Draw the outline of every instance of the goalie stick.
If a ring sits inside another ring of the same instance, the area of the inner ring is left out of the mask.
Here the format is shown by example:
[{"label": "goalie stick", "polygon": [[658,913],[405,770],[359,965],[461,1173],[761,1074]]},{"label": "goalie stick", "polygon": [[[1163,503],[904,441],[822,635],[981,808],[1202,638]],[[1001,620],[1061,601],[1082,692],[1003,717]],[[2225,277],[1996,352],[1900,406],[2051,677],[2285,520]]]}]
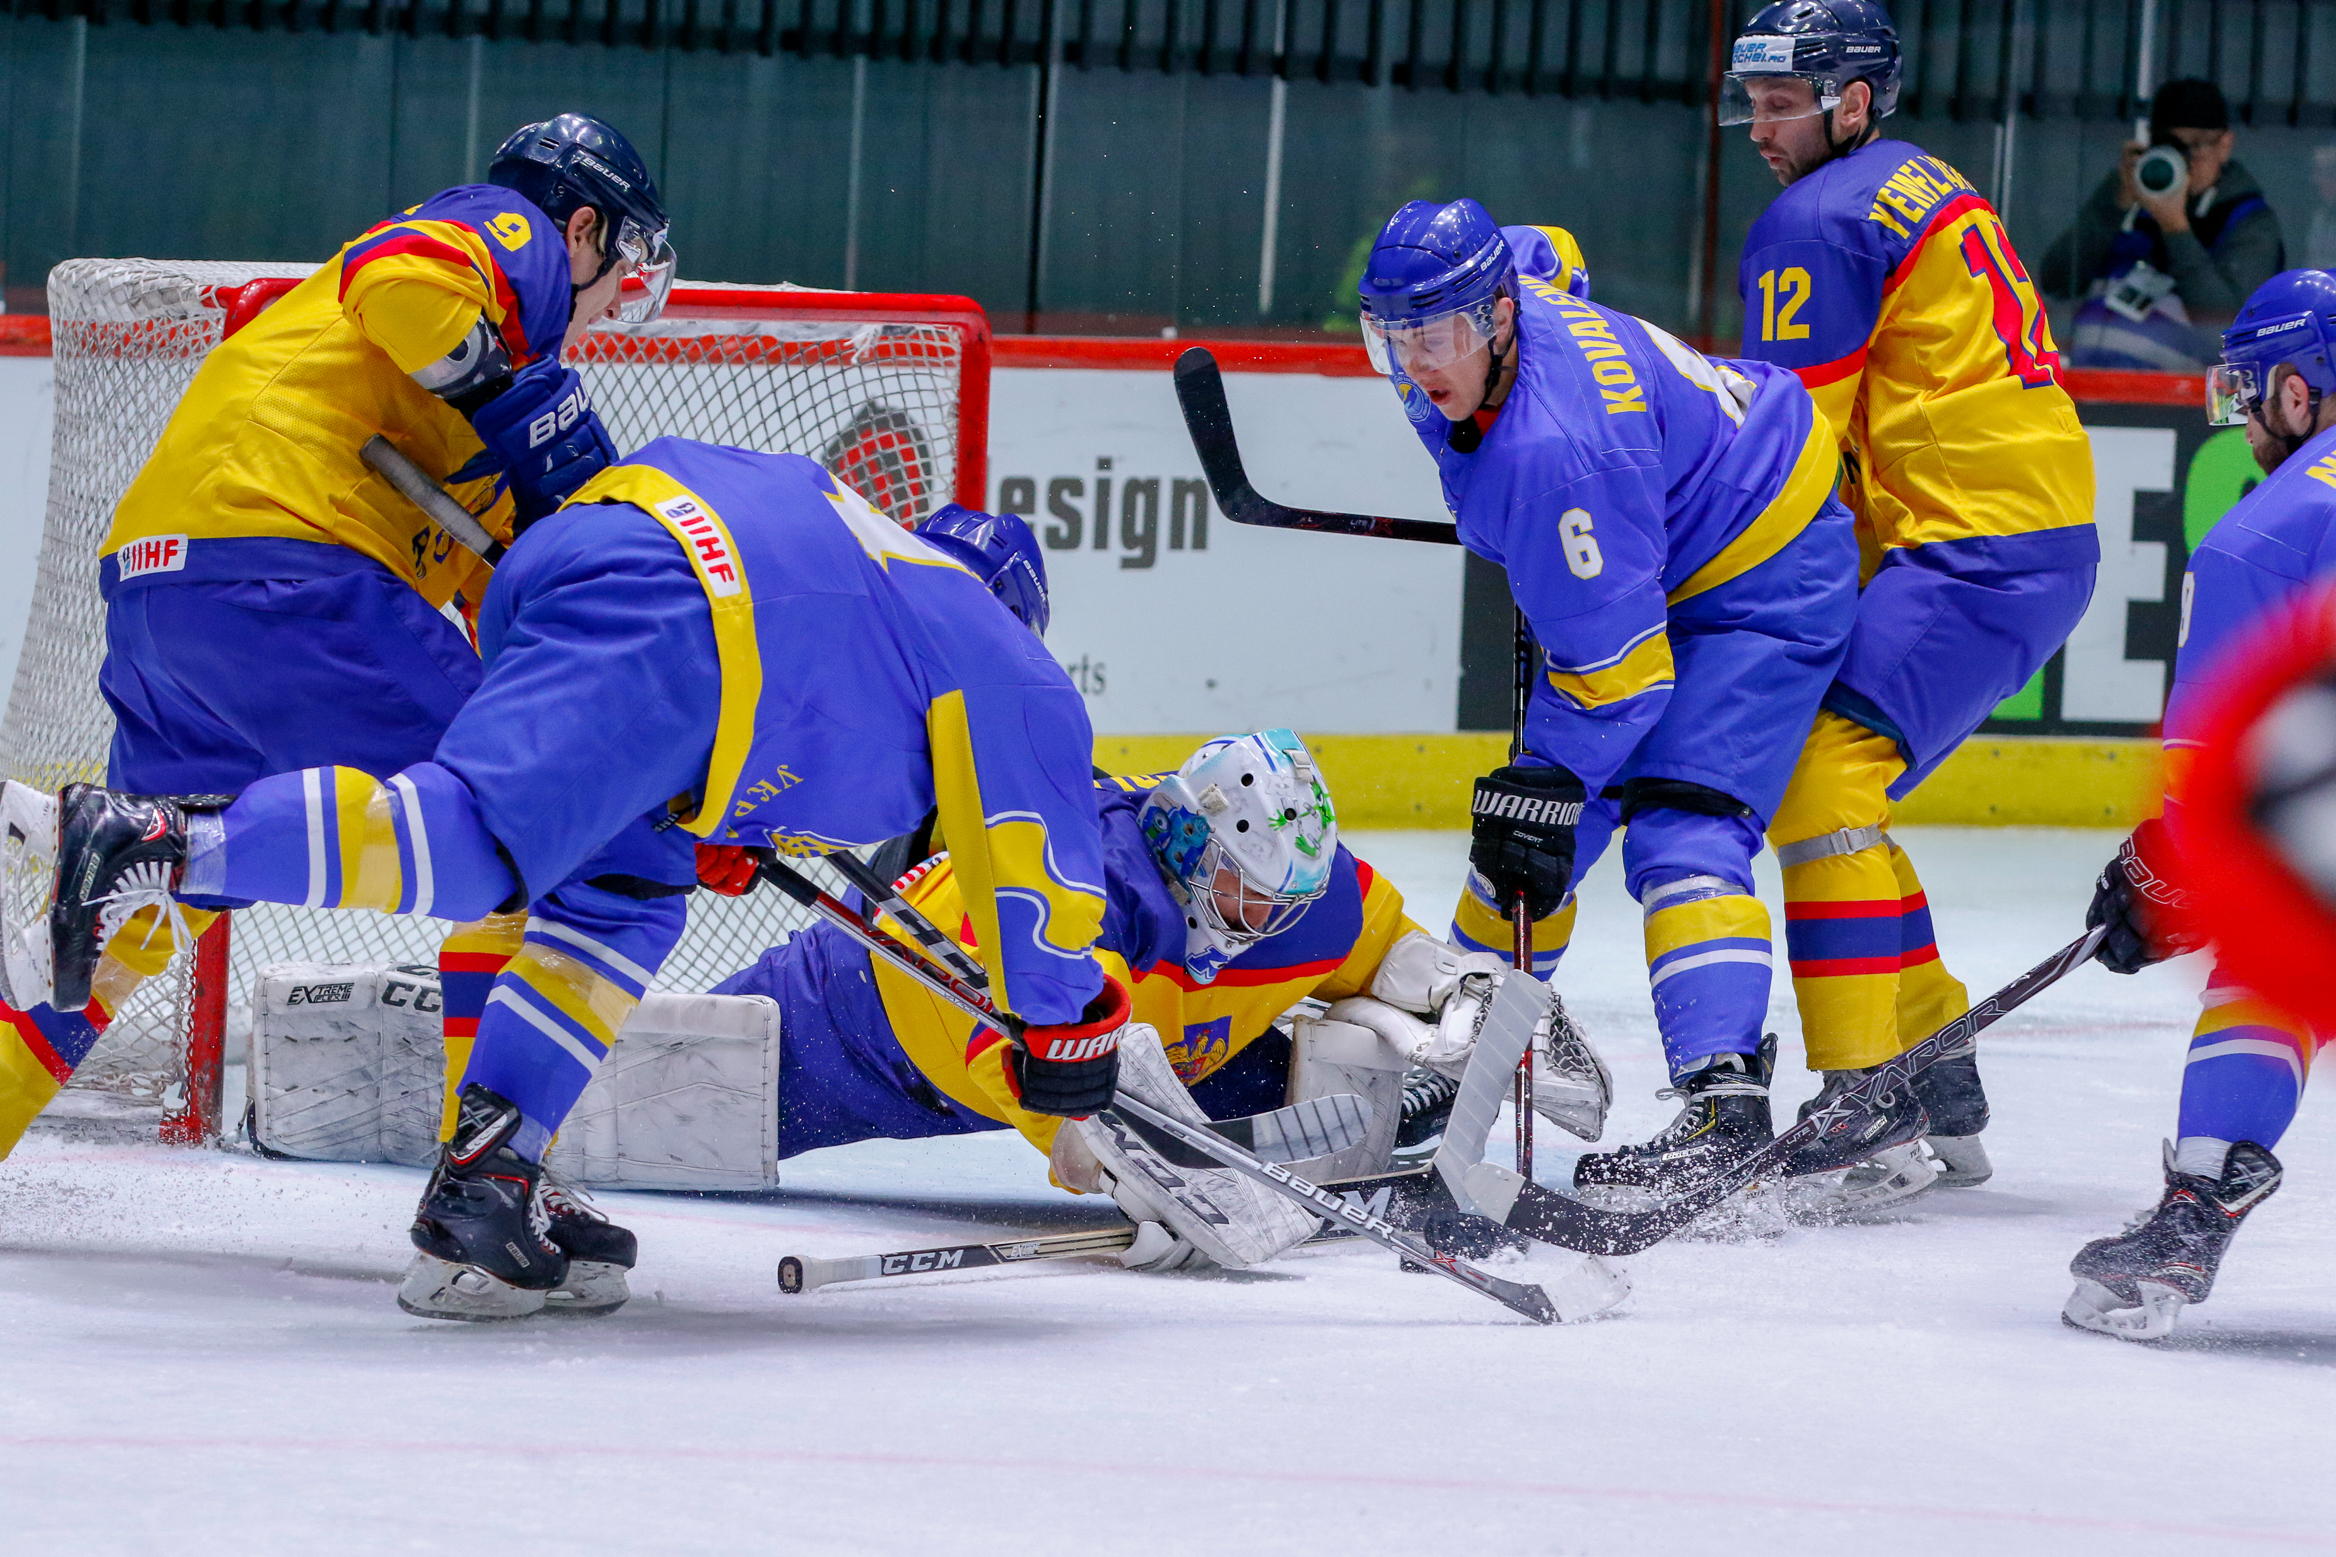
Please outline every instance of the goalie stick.
[{"label": "goalie stick", "polygon": [[[1418,1236],[1395,1228],[1357,1202],[1326,1191],[1249,1152],[1215,1130],[1192,1126],[1124,1094],[1108,1110],[1155,1144],[1177,1143],[1212,1160],[1211,1164],[1259,1182],[1309,1210],[1347,1226],[1396,1253],[1542,1324],[1558,1322],[1561,1316],[1542,1288],[1496,1278],[1432,1247]],[[1020,1024],[1011,1015],[998,1011],[987,997],[935,965],[915,957],[773,855],[757,851],[758,870],[791,898],[813,910],[979,1021],[1013,1036]],[[924,917],[912,906],[901,902],[902,922]],[[1285,1115],[1308,1105],[1302,1104],[1276,1112]]]},{"label": "goalie stick", "polygon": [[471,512],[447,492],[418,465],[380,435],[372,436],[360,449],[361,458],[459,544],[491,565],[501,557],[502,549]]},{"label": "goalie stick", "polygon": [[1240,455],[1218,365],[1209,350],[1196,346],[1181,354],[1173,371],[1174,387],[1187,429],[1219,508],[1234,522],[1265,527],[1459,545],[1456,525],[1447,522],[1360,515],[1291,508],[1267,500],[1250,484]]},{"label": "goalie stick", "polygon": [[[1231,1147],[1251,1151],[1270,1161],[1302,1161],[1346,1150],[1366,1138],[1370,1123],[1370,1108],[1358,1094],[1340,1092],[1261,1113],[1212,1122],[1209,1133]],[[916,955],[789,866],[760,850],[754,852],[760,874],[793,900],[825,918],[911,978],[917,979],[981,1023],[1014,1037],[1022,1026],[1013,1016],[996,1011],[986,994]],[[1219,1159],[1180,1140],[1149,1130],[1139,1130],[1149,1144],[1177,1167],[1210,1168],[1220,1165]],[[904,924],[921,920],[927,933],[941,935],[915,908],[896,898]]]},{"label": "goalie stick", "polygon": [[[1986,1028],[2090,959],[2107,929],[2096,926],[1916,1045],[1876,1068],[1860,1081],[1704,1186],[1656,1208],[1637,1212],[1604,1210],[1526,1180],[1494,1164],[1479,1162],[1466,1170],[1465,1186],[1477,1212],[1534,1239],[1592,1255],[1623,1256],[1639,1253],[1687,1226],[1708,1210],[1759,1178],[1791,1175],[1787,1164],[1793,1155],[1827,1137],[1851,1132],[1868,1117],[1879,1094],[1904,1086],[1932,1063],[1967,1051]],[[1406,1174],[1333,1182],[1332,1189],[1361,1200],[1386,1188],[1420,1206],[1433,1203],[1435,1187],[1431,1174],[1415,1169]]]}]

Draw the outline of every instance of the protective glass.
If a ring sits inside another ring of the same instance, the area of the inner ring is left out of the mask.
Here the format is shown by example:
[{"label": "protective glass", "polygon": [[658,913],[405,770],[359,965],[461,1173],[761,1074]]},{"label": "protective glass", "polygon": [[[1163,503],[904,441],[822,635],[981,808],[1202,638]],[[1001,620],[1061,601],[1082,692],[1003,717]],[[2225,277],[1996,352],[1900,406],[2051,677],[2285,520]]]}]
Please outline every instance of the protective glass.
[{"label": "protective glass", "polygon": [[1310,904],[1322,896],[1326,886],[1300,894],[1278,892],[1258,886],[1242,872],[1237,861],[1213,836],[1203,849],[1189,889],[1195,913],[1229,946],[1245,946],[1287,929],[1296,922]]},{"label": "protective glass", "polygon": [[2255,365],[2222,363],[2209,368],[2206,378],[2206,407],[2210,425],[2221,427],[2244,425],[2260,401],[2260,373]]},{"label": "protective glass", "polygon": [[1384,322],[1365,310],[1360,317],[1367,353],[1376,372],[1391,376],[1399,367],[1407,377],[1447,367],[1484,348],[1492,338],[1495,299],[1464,309],[1414,320]]},{"label": "protective glass", "polygon": [[1826,90],[1830,85],[1811,77],[1779,73],[1766,75],[1726,75],[1722,80],[1717,110],[1719,125],[1728,126],[1758,122],[1769,123],[1815,117],[1838,106],[1839,98]]},{"label": "protective glass", "polygon": [[619,296],[619,319],[626,323],[646,323],[659,317],[676,275],[677,257],[668,239],[669,228],[649,229],[628,216],[619,224],[615,252],[624,274]]}]

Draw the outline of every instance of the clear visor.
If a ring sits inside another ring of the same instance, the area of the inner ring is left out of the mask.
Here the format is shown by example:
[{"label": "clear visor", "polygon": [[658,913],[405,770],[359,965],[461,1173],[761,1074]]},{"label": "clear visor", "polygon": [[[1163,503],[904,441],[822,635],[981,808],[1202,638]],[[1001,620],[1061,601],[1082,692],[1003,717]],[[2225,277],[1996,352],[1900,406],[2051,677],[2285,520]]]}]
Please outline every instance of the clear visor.
[{"label": "clear visor", "polygon": [[1493,302],[1417,320],[1390,322],[1380,320],[1366,311],[1360,317],[1368,356],[1376,372],[1392,376],[1399,368],[1405,376],[1415,378],[1422,372],[1443,369],[1487,347],[1493,332]]},{"label": "clear visor", "polygon": [[1719,125],[1726,126],[1754,123],[1771,123],[1812,118],[1839,105],[1839,97],[1827,93],[1815,77],[1788,75],[1731,75],[1723,76],[1717,110]]},{"label": "clear visor", "polygon": [[2220,427],[2244,425],[2260,400],[2260,381],[2257,368],[2252,365],[2237,365],[2224,363],[2210,367],[2205,380],[2206,407],[2210,425]]},{"label": "clear visor", "polygon": [[1242,872],[1237,862],[1213,836],[1203,851],[1195,876],[1200,885],[1191,890],[1195,912],[1230,946],[1245,946],[1289,928],[1302,916],[1308,906],[1322,895],[1322,888],[1307,894],[1280,893],[1258,886]]},{"label": "clear visor", "polygon": [[637,324],[652,321],[660,315],[675,278],[677,257],[668,240],[668,229],[649,230],[629,217],[620,224],[616,244],[617,261],[624,277],[620,288],[618,317],[623,323]]}]

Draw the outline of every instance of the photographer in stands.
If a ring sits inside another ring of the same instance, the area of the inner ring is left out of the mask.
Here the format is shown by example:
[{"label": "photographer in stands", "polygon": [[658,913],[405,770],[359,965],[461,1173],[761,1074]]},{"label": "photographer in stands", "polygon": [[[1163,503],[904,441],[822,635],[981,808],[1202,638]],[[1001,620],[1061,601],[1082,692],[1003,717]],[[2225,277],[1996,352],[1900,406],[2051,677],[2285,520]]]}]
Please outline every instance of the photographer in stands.
[{"label": "photographer in stands", "polygon": [[2073,328],[2065,333],[2071,366],[2199,373],[2217,357],[2215,333],[2229,322],[2246,296],[2286,265],[2281,227],[2256,181],[2232,155],[2234,139],[2227,103],[2216,84],[2198,78],[2165,82],[2151,101],[2148,144],[2126,144],[2116,170],[2104,177],[2045,255],[2039,280],[2049,296],[2080,301]]}]

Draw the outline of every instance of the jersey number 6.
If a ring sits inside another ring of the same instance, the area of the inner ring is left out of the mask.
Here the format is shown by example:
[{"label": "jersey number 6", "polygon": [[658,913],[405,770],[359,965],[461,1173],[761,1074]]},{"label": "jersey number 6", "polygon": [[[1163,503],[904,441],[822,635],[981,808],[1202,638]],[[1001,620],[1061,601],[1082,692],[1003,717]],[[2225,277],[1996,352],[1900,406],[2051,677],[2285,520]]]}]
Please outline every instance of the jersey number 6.
[{"label": "jersey number 6", "polygon": [[1576,577],[1587,580],[1598,576],[1602,571],[1602,555],[1592,532],[1592,520],[1586,510],[1577,507],[1567,511],[1560,517],[1559,530],[1568,568]]}]

